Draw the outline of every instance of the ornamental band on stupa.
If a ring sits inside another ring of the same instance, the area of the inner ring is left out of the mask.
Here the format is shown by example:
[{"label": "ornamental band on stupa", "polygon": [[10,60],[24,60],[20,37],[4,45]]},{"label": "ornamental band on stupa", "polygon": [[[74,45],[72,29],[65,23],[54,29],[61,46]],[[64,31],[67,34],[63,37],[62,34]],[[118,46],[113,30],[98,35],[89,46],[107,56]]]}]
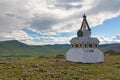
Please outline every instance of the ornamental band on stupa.
[{"label": "ornamental band on stupa", "polygon": [[76,62],[87,63],[91,63],[104,62],[104,55],[98,48],[99,42],[100,41],[96,38],[91,37],[91,30],[88,23],[86,19],[86,17],[84,14],[82,24],[80,29],[79,29],[77,33],[77,37],[73,37],[70,41],[71,45],[71,47],[68,51],[66,55],[67,62],[68,61]]}]

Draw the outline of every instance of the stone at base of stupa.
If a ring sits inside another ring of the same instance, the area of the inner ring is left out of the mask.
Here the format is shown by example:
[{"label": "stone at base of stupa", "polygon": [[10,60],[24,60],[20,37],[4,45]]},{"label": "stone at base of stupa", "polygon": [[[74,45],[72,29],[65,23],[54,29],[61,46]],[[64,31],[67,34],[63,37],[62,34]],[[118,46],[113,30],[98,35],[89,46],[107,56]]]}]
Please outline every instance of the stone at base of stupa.
[{"label": "stone at base of stupa", "polygon": [[75,62],[88,63],[93,63],[104,62],[104,54],[97,48],[88,48],[90,49],[84,48],[73,48],[69,49],[66,55],[67,62],[68,61]]}]

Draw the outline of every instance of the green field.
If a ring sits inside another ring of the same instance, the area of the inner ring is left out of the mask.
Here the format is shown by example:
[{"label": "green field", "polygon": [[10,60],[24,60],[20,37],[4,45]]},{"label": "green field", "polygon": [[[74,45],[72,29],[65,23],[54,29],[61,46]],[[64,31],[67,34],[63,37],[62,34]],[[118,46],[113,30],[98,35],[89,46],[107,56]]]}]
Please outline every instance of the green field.
[{"label": "green field", "polygon": [[52,57],[38,57],[20,58],[1,58],[0,61],[0,80],[120,80],[120,55],[108,56],[107,54],[105,57],[105,62],[103,63],[90,64],[86,64],[78,63],[68,62],[64,59],[55,59],[55,58],[51,56]]}]

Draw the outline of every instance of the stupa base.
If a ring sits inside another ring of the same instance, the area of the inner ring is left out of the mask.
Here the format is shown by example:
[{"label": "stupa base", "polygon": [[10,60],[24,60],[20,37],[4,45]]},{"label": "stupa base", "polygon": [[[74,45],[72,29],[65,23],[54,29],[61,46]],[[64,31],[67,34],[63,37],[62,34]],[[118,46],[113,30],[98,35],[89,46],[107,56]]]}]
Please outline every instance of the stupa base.
[{"label": "stupa base", "polygon": [[66,60],[68,61],[75,62],[88,63],[95,63],[104,62],[104,54],[97,48],[72,48],[70,49],[69,49],[66,56]]}]

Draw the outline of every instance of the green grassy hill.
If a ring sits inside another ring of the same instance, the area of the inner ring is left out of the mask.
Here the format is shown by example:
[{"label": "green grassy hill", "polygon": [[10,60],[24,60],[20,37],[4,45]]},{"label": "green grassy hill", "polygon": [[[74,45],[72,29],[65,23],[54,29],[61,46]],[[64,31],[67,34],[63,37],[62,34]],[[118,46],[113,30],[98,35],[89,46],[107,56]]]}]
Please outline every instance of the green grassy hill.
[{"label": "green grassy hill", "polygon": [[114,44],[106,44],[100,45],[100,49],[102,49],[104,51],[109,50],[113,50],[119,52],[120,52],[120,43],[116,44],[118,43]]},{"label": "green grassy hill", "polygon": [[50,56],[58,54],[65,54],[68,49],[69,49],[69,45],[47,45],[39,46],[27,45],[23,43],[19,42],[15,40],[11,40],[13,41],[8,41],[0,42],[0,56],[3,57],[10,57],[10,56],[14,57],[18,56],[16,57],[22,57],[37,56]]},{"label": "green grassy hill", "polygon": [[0,55],[3,56],[13,56],[20,55],[18,56],[22,55],[26,56],[29,55],[25,53],[27,53],[31,54],[32,48],[32,47],[25,44],[19,42],[15,40],[11,41],[8,41],[0,42]]},{"label": "green grassy hill", "polygon": [[[22,57],[37,56],[52,56],[58,54],[66,54],[67,50],[71,47],[70,46],[69,44],[61,44],[57,45],[59,44],[51,45],[45,45],[39,46],[27,45],[23,43],[19,42],[15,40],[11,40],[13,41],[8,41],[0,42],[0,57]],[[120,44],[103,44],[105,45],[100,45],[100,49],[104,51],[108,50],[112,50],[119,51],[120,53]]]}]

